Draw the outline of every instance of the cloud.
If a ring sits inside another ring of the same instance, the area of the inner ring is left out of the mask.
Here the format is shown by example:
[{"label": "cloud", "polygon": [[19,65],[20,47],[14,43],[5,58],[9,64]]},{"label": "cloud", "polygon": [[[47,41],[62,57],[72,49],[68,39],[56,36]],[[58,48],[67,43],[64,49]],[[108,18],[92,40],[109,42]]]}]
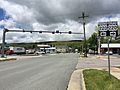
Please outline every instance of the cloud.
[{"label": "cloud", "polygon": [[64,21],[67,19],[78,20],[77,16],[78,18],[84,10],[87,13],[85,14],[89,14],[90,18],[97,18],[95,17],[111,14],[116,14],[120,13],[120,9],[119,11],[120,5],[119,6],[120,0],[109,0],[109,3],[108,0],[73,0],[75,1],[71,0],[49,0],[51,1],[47,0],[11,0],[12,2],[17,4],[20,5],[27,7],[34,12],[35,16],[35,18],[38,22],[46,24],[56,23]]},{"label": "cloud", "polygon": [[0,25],[1,25],[7,28],[14,28],[16,26],[16,22],[15,22],[11,19],[7,19],[9,20],[2,20],[0,21]]},{"label": "cloud", "polygon": [[[86,23],[86,33],[88,38],[95,30],[95,27],[99,21],[103,21],[118,20],[116,21],[120,22],[120,4],[119,6],[120,0],[75,0],[0,0],[1,6],[0,4],[0,8],[4,9],[6,11],[6,15],[12,17],[8,19],[0,21],[0,25],[4,25],[7,28],[22,28],[32,30],[49,30],[53,31],[57,30],[64,31],[68,31],[70,30],[74,32],[83,32],[82,24],[82,19],[79,19],[77,18],[82,15],[80,14],[84,11],[86,15],[90,15],[88,16],[90,17],[86,18],[87,25]],[[18,33],[17,35],[12,35],[14,34],[9,35],[8,33],[8,38],[9,42],[29,42],[38,41],[57,40],[65,40],[78,39],[83,38],[83,35],[59,35],[45,34],[41,34],[41,35],[36,33],[32,34],[24,34],[22,35]]]}]

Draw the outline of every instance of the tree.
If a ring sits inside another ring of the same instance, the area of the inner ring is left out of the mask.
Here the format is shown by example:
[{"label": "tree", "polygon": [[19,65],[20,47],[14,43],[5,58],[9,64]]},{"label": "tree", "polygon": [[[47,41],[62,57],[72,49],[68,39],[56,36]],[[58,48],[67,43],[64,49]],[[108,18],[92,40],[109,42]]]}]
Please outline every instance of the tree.
[{"label": "tree", "polygon": [[98,47],[97,34],[98,33],[93,33],[89,39],[88,38],[88,42],[89,46],[88,44],[89,48],[89,49],[94,50],[94,54],[95,52],[96,51]]}]

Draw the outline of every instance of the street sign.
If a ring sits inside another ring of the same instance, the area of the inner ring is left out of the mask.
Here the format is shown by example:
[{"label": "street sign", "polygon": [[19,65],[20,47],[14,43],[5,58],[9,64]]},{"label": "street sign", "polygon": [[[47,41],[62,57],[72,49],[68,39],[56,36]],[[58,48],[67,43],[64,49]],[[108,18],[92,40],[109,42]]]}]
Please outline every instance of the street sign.
[{"label": "street sign", "polygon": [[106,32],[100,32],[100,36],[106,36]]},{"label": "street sign", "polygon": [[114,32],[110,32],[110,36],[116,37],[116,34],[118,33]]},{"label": "street sign", "polygon": [[116,21],[111,21],[109,22],[100,22],[98,23],[99,31],[99,36],[104,36],[102,37],[108,36],[112,36],[116,37],[118,34],[118,22]]},{"label": "street sign", "polygon": [[[118,25],[117,21],[111,21],[109,22],[100,22],[98,23],[99,31],[99,36],[103,37],[108,36],[117,37],[118,35]],[[109,77],[111,77],[110,72],[110,57],[109,53],[110,51],[109,47],[110,39],[108,39],[108,65]]]}]

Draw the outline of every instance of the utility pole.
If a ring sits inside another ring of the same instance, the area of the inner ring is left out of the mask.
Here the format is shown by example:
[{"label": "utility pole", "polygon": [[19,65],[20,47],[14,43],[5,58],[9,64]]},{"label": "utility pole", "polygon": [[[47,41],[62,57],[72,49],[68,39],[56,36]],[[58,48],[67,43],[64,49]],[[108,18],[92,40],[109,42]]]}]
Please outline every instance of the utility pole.
[{"label": "utility pole", "polygon": [[98,52],[100,58],[101,51],[101,47],[100,36],[98,36]]},{"label": "utility pole", "polygon": [[87,57],[87,50],[86,37],[85,26],[86,22],[85,24],[85,18],[89,16],[85,15],[84,11],[83,13],[82,11],[82,16],[78,18],[82,18],[83,20],[83,24],[84,36],[84,42],[85,48],[84,57]]}]

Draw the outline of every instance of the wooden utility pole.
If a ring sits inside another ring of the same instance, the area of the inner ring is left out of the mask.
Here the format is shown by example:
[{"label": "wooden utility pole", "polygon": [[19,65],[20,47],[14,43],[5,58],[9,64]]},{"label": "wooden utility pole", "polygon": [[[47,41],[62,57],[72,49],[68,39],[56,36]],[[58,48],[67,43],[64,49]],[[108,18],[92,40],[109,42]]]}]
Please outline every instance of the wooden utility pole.
[{"label": "wooden utility pole", "polygon": [[85,48],[84,57],[87,57],[87,50],[86,37],[85,26],[86,22],[85,24],[85,18],[89,16],[85,15],[84,11],[83,13],[82,11],[82,16],[78,18],[82,18],[83,20],[83,24],[84,36],[84,44]]}]

